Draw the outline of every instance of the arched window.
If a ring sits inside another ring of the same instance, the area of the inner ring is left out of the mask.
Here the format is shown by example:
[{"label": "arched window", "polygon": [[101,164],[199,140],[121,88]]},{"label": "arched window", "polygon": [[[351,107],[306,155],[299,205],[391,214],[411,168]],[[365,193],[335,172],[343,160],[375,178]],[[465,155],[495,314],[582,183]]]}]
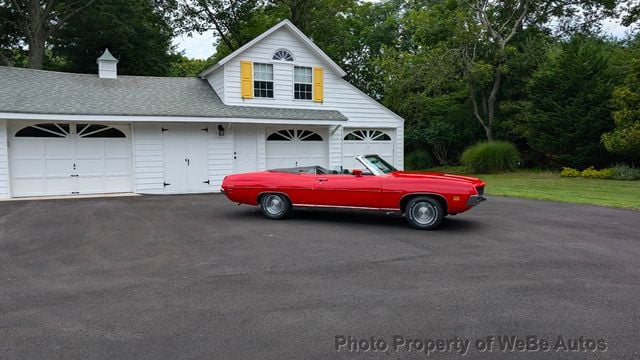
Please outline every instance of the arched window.
[{"label": "arched window", "polygon": [[76,125],[77,127],[77,134],[82,138],[125,138],[126,136],[122,131],[113,127],[107,125],[95,124],[80,124],[80,123]]},{"label": "arched window", "polygon": [[62,124],[52,123],[43,123],[25,127],[19,130],[15,135],[15,137],[27,137],[50,138],[64,138],[68,136],[70,132],[69,129],[69,124],[61,123]]},{"label": "arched window", "polygon": [[283,130],[277,131],[271,134],[267,137],[267,141],[323,141],[323,138],[318,134],[312,131],[306,130],[296,130],[293,129],[289,130]]},{"label": "arched window", "polygon": [[349,141],[391,141],[391,137],[384,132],[377,130],[354,130],[345,135],[344,140]]},{"label": "arched window", "polygon": [[293,55],[287,50],[283,49],[280,49],[275,52],[272,58],[273,60],[284,61],[294,61]]},{"label": "arched window", "polygon": [[[65,123],[43,123],[25,127],[16,132],[15,137],[64,138],[68,137],[71,134],[70,129],[71,124]],[[126,136],[122,131],[109,125],[95,124],[85,124],[79,123],[75,125],[77,135],[82,138],[125,138]]]}]

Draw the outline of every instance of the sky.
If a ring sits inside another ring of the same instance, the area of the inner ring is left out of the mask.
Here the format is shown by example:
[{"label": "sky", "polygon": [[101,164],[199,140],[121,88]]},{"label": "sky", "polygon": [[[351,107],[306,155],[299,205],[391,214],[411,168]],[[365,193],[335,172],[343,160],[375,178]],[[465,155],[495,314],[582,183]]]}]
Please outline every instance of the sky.
[{"label": "sky", "polygon": [[[215,49],[213,43],[213,31],[209,31],[202,34],[195,33],[190,37],[184,35],[174,38],[174,43],[179,51],[184,51],[185,56],[191,58],[206,59],[215,53]],[[616,37],[621,38],[625,36],[625,32],[629,29],[620,24],[618,20],[610,19],[603,22],[603,29],[608,33]]]}]

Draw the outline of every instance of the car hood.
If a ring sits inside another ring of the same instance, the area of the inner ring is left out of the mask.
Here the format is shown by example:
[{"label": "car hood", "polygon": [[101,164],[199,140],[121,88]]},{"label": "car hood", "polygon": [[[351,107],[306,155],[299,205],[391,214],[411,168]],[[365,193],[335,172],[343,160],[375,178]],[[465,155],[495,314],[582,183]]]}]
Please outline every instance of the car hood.
[{"label": "car hood", "polygon": [[485,184],[482,180],[472,177],[457,175],[435,172],[414,172],[400,171],[396,171],[389,174],[392,176],[402,178],[424,179],[428,179],[449,180],[453,182],[466,183],[476,186]]}]

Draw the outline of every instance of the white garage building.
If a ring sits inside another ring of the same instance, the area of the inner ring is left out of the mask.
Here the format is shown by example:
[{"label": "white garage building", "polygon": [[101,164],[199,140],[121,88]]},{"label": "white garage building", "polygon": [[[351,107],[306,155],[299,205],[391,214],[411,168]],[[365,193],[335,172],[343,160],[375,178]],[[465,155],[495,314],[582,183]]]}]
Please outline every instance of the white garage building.
[{"label": "white garage building", "polygon": [[219,62],[196,78],[174,78],[117,76],[117,60],[107,51],[98,61],[100,74],[74,74],[5,67],[0,67],[0,197],[11,197],[125,192],[167,194],[218,191],[223,177],[231,173],[307,165],[320,165],[329,168],[356,168],[353,158],[357,154],[378,153],[399,168],[403,168],[403,119],[343,80],[345,72],[286,19]]}]

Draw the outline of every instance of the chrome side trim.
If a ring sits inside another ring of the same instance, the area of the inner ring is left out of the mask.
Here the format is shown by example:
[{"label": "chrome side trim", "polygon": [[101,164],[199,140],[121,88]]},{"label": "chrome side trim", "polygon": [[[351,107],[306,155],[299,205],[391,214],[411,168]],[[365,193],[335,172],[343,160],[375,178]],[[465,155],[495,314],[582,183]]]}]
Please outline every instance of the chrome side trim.
[{"label": "chrome side trim", "polygon": [[327,205],[305,204],[291,204],[294,206],[301,207],[324,208],[348,209],[366,210],[383,211],[392,211],[397,212],[401,210],[398,208],[383,208],[367,207],[349,206]]}]

